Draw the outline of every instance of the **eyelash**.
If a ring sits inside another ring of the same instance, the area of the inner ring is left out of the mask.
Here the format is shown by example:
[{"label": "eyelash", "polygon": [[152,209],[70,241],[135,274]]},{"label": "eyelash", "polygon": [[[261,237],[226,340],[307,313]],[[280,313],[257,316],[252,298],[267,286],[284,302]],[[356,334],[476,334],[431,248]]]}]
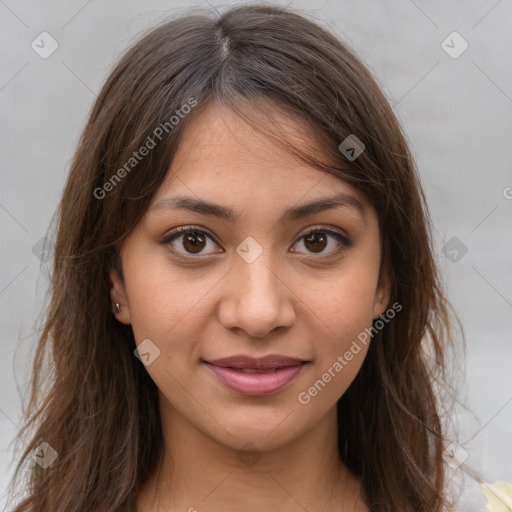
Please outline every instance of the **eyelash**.
[{"label": "eyelash", "polygon": [[[169,246],[170,250],[179,257],[188,259],[193,258],[197,259],[208,256],[204,255],[195,256],[190,253],[186,256],[172,248],[172,242],[180,237],[189,233],[198,233],[205,236],[215,242],[214,237],[207,232],[194,226],[183,226],[175,229],[168,234],[159,242],[163,245]],[[318,253],[320,257],[332,257],[340,254],[352,246],[353,242],[348,238],[335,230],[328,228],[314,227],[300,237],[297,241],[304,239],[314,233],[323,233],[333,236],[338,241],[339,246],[336,250],[329,254]],[[313,255],[315,253],[309,253]]]}]

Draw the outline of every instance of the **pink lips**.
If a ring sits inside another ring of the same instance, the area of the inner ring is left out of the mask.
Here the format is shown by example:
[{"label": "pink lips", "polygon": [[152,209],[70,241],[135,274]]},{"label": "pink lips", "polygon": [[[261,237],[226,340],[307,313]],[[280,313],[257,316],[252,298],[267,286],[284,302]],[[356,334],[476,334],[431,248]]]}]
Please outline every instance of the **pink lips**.
[{"label": "pink lips", "polygon": [[235,392],[249,396],[271,395],[278,392],[294,380],[303,368],[306,361],[279,355],[271,355],[258,359],[242,355],[209,361],[204,361],[206,365],[219,379],[225,386]]}]

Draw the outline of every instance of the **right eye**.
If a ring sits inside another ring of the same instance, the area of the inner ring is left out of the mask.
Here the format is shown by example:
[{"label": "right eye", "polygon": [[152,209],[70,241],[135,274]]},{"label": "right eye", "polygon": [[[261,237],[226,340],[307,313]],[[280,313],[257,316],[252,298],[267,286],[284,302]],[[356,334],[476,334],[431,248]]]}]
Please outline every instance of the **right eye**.
[{"label": "right eye", "polygon": [[[161,243],[169,246],[170,250],[181,257],[189,257],[195,255],[204,256],[208,254],[206,250],[206,254],[201,252],[206,248],[217,245],[209,235],[204,231],[192,226],[188,226],[186,227],[180,227],[173,230],[163,239]],[[209,254],[224,252],[221,250],[211,251]]]}]

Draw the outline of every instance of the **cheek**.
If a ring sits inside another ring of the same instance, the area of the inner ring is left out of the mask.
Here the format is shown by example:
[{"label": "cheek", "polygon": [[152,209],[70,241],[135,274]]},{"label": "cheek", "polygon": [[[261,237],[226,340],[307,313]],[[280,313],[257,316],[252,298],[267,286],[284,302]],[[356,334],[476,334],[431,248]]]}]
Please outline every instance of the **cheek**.
[{"label": "cheek", "polygon": [[364,295],[359,288],[352,293],[346,288],[343,293],[338,295],[337,300],[330,303],[325,303],[325,308],[321,312],[324,323],[321,336],[315,336],[316,371],[321,374],[330,368],[338,376],[332,380],[337,382],[336,387],[345,388],[349,386],[344,381],[350,383],[355,376],[363,361],[367,351],[370,338],[368,331],[372,324],[372,302],[373,296],[369,294]]},{"label": "cheek", "polygon": [[371,305],[371,295],[360,294],[360,289],[351,294],[345,289],[343,294],[337,294],[337,302],[326,303],[326,309],[321,312],[324,323],[320,336],[317,331],[314,336],[314,362],[309,375],[296,398],[300,404],[311,404],[316,415],[333,406],[346,391],[357,375],[364,361],[371,341],[370,330],[372,324]]},{"label": "cheek", "polygon": [[177,270],[168,259],[163,251],[149,251],[144,254],[130,254],[125,261],[126,290],[129,302],[131,324],[137,341],[152,337],[163,343],[181,336],[182,332],[196,332],[200,327],[200,318],[206,302],[208,291],[214,287],[218,277],[215,280],[213,275],[209,278],[199,276],[197,269],[183,270]]},{"label": "cheek", "polygon": [[353,257],[347,260],[339,272],[316,282],[313,292],[307,302],[309,307],[313,310],[322,323],[325,334],[325,338],[331,340],[327,345],[332,345],[332,339],[345,340],[358,334],[362,330],[372,324],[375,297],[378,278],[378,259],[369,254],[363,255],[354,253]]},{"label": "cheek", "polygon": [[313,319],[318,331],[314,332],[314,326],[310,324],[312,340],[314,338],[315,366],[311,381],[323,380],[328,390],[322,392],[322,401],[334,402],[343,394],[357,374],[367,353],[370,340],[370,330],[373,318],[373,308],[378,277],[378,259],[368,252],[367,255],[355,254],[337,276],[318,282],[305,305],[316,314],[309,313],[308,318]]}]

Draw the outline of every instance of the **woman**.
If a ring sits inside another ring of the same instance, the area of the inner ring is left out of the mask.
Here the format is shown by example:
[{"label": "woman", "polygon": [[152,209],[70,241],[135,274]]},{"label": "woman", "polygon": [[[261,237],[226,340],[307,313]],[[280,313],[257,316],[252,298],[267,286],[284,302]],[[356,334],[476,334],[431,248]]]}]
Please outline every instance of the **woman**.
[{"label": "woman", "polygon": [[[392,110],[368,71],[345,45],[317,25],[286,9],[247,5],[231,9],[218,19],[197,15],[186,16],[157,27],[125,54],[109,77],[96,102],[74,158],[60,207],[50,308],[34,362],[33,392],[23,432],[34,431],[17,470],[30,463],[28,492],[15,511],[47,511],[268,510],[439,511],[448,509],[445,442],[435,386],[443,381],[451,321],[433,258],[428,210],[408,147]],[[40,391],[46,354],[53,362],[48,390]]]}]

